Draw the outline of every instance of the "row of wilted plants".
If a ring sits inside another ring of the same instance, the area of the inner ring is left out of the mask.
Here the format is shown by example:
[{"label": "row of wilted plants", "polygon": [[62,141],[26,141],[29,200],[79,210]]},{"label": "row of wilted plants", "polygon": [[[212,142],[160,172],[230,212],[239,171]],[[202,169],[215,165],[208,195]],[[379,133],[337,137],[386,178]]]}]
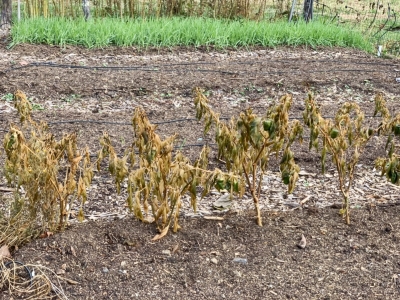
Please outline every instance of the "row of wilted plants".
[{"label": "row of wilted plants", "polygon": [[[257,224],[263,226],[260,209],[261,185],[271,158],[278,157],[283,184],[288,184],[288,193],[293,191],[301,169],[296,163],[292,147],[294,143],[302,142],[303,126],[299,120],[290,120],[289,116],[292,99],[290,95],[283,96],[277,105],[273,106],[262,116],[258,116],[249,109],[227,122],[222,121],[200,89],[194,89],[197,118],[204,121],[204,135],[213,129],[218,150],[218,159],[225,164],[223,169],[208,170],[209,148],[205,145],[196,161],[192,162],[174,147],[175,135],[162,140],[156,132],[156,126],[151,124],[142,108],[136,108],[132,122],[135,134],[133,141],[122,156],[118,155],[107,132],[100,139],[101,149],[95,162],[90,160],[89,149],[78,149],[76,133],[65,134],[59,141],[50,133],[45,122],[36,123],[31,117],[31,105],[22,92],[15,92],[14,101],[21,118],[21,126],[12,125],[4,140],[6,158],[4,172],[10,186],[14,188],[13,198],[8,204],[3,196],[2,203],[3,209],[0,215],[0,244],[17,245],[31,238],[48,235],[55,231],[64,229],[71,217],[73,207],[79,203],[80,208],[76,218],[84,220],[83,207],[87,198],[86,192],[92,181],[95,165],[100,171],[103,159],[108,161],[108,169],[115,181],[117,192],[126,189],[128,209],[142,222],[155,223],[160,233],[153,239],[162,238],[171,227],[176,232],[179,228],[178,222],[184,194],[189,194],[191,206],[195,212],[199,189],[203,198],[214,188],[240,197],[247,191],[254,201]],[[400,182],[400,162],[395,148],[394,137],[400,134],[400,114],[392,118],[380,93],[375,98],[375,115],[380,118],[371,123],[367,122],[359,106],[354,103],[344,103],[333,119],[324,119],[311,93],[305,101],[304,123],[310,132],[309,149],[314,148],[321,155],[322,172],[325,171],[326,157],[330,157],[338,172],[339,188],[343,197],[343,207],[340,211],[346,222],[350,224],[350,194],[358,161],[372,136],[379,134],[388,135],[387,157],[377,159],[377,165],[394,185]]]}]

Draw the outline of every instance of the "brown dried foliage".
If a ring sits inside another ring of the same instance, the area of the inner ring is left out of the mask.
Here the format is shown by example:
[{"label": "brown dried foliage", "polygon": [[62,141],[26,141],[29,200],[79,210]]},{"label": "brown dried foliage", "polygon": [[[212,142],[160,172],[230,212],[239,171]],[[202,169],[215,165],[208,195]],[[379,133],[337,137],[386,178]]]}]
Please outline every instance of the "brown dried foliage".
[{"label": "brown dried foliage", "polygon": [[[209,105],[209,101],[199,88],[194,88],[196,117],[204,120],[204,135],[214,126],[219,158],[225,162],[227,173],[217,169],[207,171],[209,148],[204,146],[198,159],[193,163],[179,151],[174,151],[175,134],[162,140],[156,132],[156,126],[151,124],[143,109],[137,108],[132,121],[135,133],[135,139],[122,157],[118,156],[107,133],[99,140],[102,146],[96,163],[99,170],[103,159],[108,158],[108,168],[114,179],[119,194],[123,183],[127,182],[127,204],[131,212],[143,222],[155,223],[160,233],[153,240],[159,239],[166,235],[171,225],[175,233],[180,228],[178,221],[184,194],[190,194],[190,206],[196,211],[198,187],[202,188],[201,198],[207,195],[212,187],[242,196],[247,188],[251,194],[255,205],[257,224],[262,226],[259,202],[263,177],[268,168],[270,157],[281,155],[280,168],[283,182],[288,185],[288,193],[293,192],[300,168],[295,162],[291,146],[297,140],[302,141],[303,128],[298,120],[289,122],[289,112],[292,101],[291,95],[286,95],[281,98],[278,105],[271,107],[264,116],[257,116],[250,108],[228,122],[222,122]],[[0,244],[17,245],[43,232],[51,232],[65,228],[73,201],[80,200],[79,220],[84,220],[83,205],[87,199],[86,190],[94,176],[87,147],[84,151],[77,150],[77,134],[67,134],[59,141],[49,132],[46,124],[33,121],[31,117],[32,107],[23,92],[17,91],[14,96],[15,104],[20,116],[22,127],[12,125],[4,140],[6,157],[4,173],[10,185],[16,189],[11,203],[8,216],[2,215],[0,222]],[[392,118],[381,93],[375,97],[375,115],[380,115],[382,120],[379,126],[366,125],[363,112],[356,103],[344,103],[336,114],[335,119],[324,119],[311,93],[305,101],[304,122],[310,129],[310,149],[314,148],[321,152],[322,171],[325,172],[326,155],[330,154],[338,173],[340,190],[343,197],[342,214],[348,224],[350,223],[350,193],[358,160],[372,136],[377,133],[388,134],[388,141],[386,147],[388,154],[386,158],[379,158],[375,163],[393,184],[400,184],[400,160],[395,148],[394,137],[400,135],[400,113]]]},{"label": "brown dried foliage", "polygon": [[[77,138],[75,133],[65,135],[61,140],[57,141],[49,131],[46,122],[36,123],[30,116],[31,106],[25,95],[18,90],[14,96],[14,103],[20,115],[22,127],[11,125],[9,131],[5,136],[3,145],[6,155],[4,173],[10,186],[15,189],[14,196],[10,204],[10,213],[2,219],[0,226],[2,230],[0,237],[0,244],[16,245],[42,232],[54,231],[63,229],[66,225],[72,204],[75,200],[81,200],[81,206],[86,200],[86,189],[89,185],[93,176],[88,149],[80,152],[77,148]],[[83,216],[82,206],[79,215]]]},{"label": "brown dried foliage", "polygon": [[[366,123],[363,113],[358,104],[345,102],[336,114],[335,119],[324,119],[321,114],[317,103],[310,93],[305,101],[306,108],[303,115],[305,124],[310,128],[310,142],[309,146],[310,150],[314,148],[321,153],[322,168],[322,172],[325,173],[325,163],[327,154],[331,155],[334,164],[338,173],[339,183],[339,188],[343,197],[343,206],[340,212],[343,216],[347,224],[350,224],[350,193],[353,182],[357,164],[361,155],[365,149],[372,136],[380,130],[381,125],[373,127]],[[377,107],[386,115],[385,108],[387,112],[385,104],[379,101],[383,99],[380,94],[376,98]],[[319,146],[322,139],[322,147]]]},{"label": "brown dried foliage", "polygon": [[120,193],[121,185],[127,178],[127,204],[131,212],[141,221],[156,224],[160,234],[154,237],[154,240],[162,238],[168,231],[171,224],[175,233],[180,227],[178,223],[180,209],[182,202],[182,196],[189,192],[191,200],[191,206],[196,212],[197,186],[203,186],[203,195],[208,193],[211,188],[221,182],[230,182],[234,185],[237,181],[236,177],[218,170],[207,171],[209,149],[205,147],[201,152],[199,159],[193,164],[180,151],[174,152],[175,135],[162,140],[156,132],[156,126],[150,123],[143,109],[137,108],[134,113],[133,122],[135,137],[131,147],[127,150],[122,158],[118,157],[107,133],[104,134],[100,141],[102,148],[99,154],[98,169],[102,160],[108,156],[109,162],[109,170],[115,179],[117,189]]},{"label": "brown dried foliage", "polygon": [[384,176],[393,184],[400,185],[400,156],[398,153],[398,149],[396,149],[396,137],[400,136],[400,113],[392,117],[386,106],[386,103],[382,96],[382,94],[378,94],[375,99],[375,106],[376,106],[374,115],[380,114],[383,120],[380,128],[379,133],[387,135],[388,137],[385,149],[387,153],[387,156],[378,158],[375,162],[376,167],[382,171],[381,175]]},{"label": "brown dried foliage", "polygon": [[227,170],[234,173],[241,178],[236,189],[242,196],[246,185],[252,196],[254,202],[257,218],[258,225],[262,227],[262,220],[259,205],[259,201],[263,177],[268,168],[269,159],[272,154],[278,155],[283,148],[283,152],[280,164],[280,168],[283,182],[288,185],[288,193],[293,192],[300,168],[295,162],[293,153],[290,147],[297,138],[302,142],[302,127],[299,121],[295,121],[289,122],[289,111],[292,101],[291,95],[286,95],[281,98],[279,105],[273,107],[268,110],[265,116],[261,117],[256,115],[249,109],[241,113],[239,117],[231,119],[229,123],[221,122],[218,115],[211,108],[208,100],[199,88],[194,89],[195,98],[195,102],[197,113],[196,117],[204,120],[205,127],[204,134],[208,132],[213,124],[216,126],[216,133],[215,138],[218,145],[218,157],[225,161]]}]

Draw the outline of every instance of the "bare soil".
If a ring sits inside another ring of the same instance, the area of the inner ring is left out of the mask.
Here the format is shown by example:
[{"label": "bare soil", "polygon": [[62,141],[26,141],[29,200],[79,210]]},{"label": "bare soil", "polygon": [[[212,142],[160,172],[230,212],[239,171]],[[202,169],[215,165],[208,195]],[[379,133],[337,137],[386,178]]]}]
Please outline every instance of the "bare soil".
[{"label": "bare soil", "polygon": [[[34,241],[14,251],[14,258],[25,263],[41,264],[75,282],[61,281],[66,296],[70,299],[378,299],[396,299],[400,298],[399,188],[387,183],[373,168],[373,159],[384,154],[384,138],[376,137],[361,159],[352,196],[353,221],[350,226],[344,225],[336,209],[341,200],[336,183],[337,178],[332,165],[326,177],[319,175],[320,161],[318,155],[308,151],[307,141],[296,149],[297,161],[303,171],[295,192],[289,196],[280,181],[277,163],[273,164],[263,187],[262,204],[265,224],[260,229],[254,222],[250,195],[235,200],[230,210],[223,213],[212,210],[212,203],[222,195],[214,192],[199,204],[199,214],[193,214],[188,206],[183,210],[180,231],[157,242],[150,242],[156,232],[154,226],[142,224],[128,215],[124,206],[124,194],[117,196],[111,178],[103,171],[96,173],[85,210],[88,221],[80,224],[73,221],[67,231]],[[132,48],[113,48],[90,50],[74,47],[61,48],[41,45],[21,45],[9,50],[2,41],[0,54],[0,139],[4,136],[10,123],[18,123],[17,115],[7,95],[18,89],[23,90],[35,105],[34,117],[48,122],[53,133],[59,137],[66,132],[77,131],[82,146],[88,145],[94,157],[100,147],[98,141],[103,131],[108,131],[120,153],[133,137],[131,118],[134,107],[143,106],[152,121],[158,123],[161,137],[176,133],[183,153],[194,160],[205,141],[213,144],[213,135],[203,136],[201,123],[195,120],[192,89],[197,86],[204,88],[214,108],[225,117],[230,117],[249,107],[261,114],[285,93],[291,93],[294,99],[291,118],[301,118],[304,99],[310,89],[316,95],[325,116],[332,116],[345,101],[354,101],[360,104],[368,117],[373,115],[373,98],[378,91],[383,92],[392,112],[399,112],[400,60],[378,58],[352,49],[309,49],[295,48],[226,50],[177,48],[140,50]],[[308,245],[303,250],[297,246],[303,234]],[[212,215],[223,217],[220,221],[208,220],[203,217]],[[2,299],[16,299],[5,291],[0,293]],[[211,156],[211,167],[221,165]],[[0,179],[1,187],[5,186],[5,179]]]}]

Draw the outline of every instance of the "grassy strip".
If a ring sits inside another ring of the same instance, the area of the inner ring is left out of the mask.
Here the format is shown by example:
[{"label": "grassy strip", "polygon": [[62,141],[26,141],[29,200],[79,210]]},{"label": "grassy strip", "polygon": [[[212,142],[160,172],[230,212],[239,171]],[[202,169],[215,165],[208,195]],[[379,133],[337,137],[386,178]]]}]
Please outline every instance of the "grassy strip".
[{"label": "grassy strip", "polygon": [[322,46],[339,46],[356,48],[370,52],[374,46],[360,32],[349,28],[315,22],[307,24],[303,23],[291,24],[282,21],[273,23],[249,21],[244,20],[236,21],[196,18],[131,19],[125,20],[108,18],[102,19],[93,19],[87,22],[82,20],[56,19],[48,19],[38,18],[25,20],[12,26],[12,45],[23,43],[40,43],[64,46],[65,45],[79,45],[89,48],[111,46],[163,47],[180,46],[213,46],[221,48],[230,47],[260,46],[271,47],[282,45],[295,46],[304,45],[313,47]]}]

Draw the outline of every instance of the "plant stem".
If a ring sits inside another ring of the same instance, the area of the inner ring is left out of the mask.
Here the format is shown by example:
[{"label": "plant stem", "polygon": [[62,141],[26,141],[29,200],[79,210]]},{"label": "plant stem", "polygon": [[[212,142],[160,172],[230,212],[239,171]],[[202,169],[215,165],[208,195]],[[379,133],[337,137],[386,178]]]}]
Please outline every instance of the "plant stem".
[{"label": "plant stem", "polygon": [[347,225],[350,225],[350,217],[349,200],[349,196],[347,192],[345,196],[344,197],[345,214],[346,222]]},{"label": "plant stem", "polygon": [[[245,167],[245,165],[243,162],[243,171],[245,175],[246,180],[252,196],[254,202],[256,214],[257,214],[257,223],[259,226],[263,226],[262,223],[262,219],[260,210],[259,205],[259,199],[256,193],[256,191],[254,187],[254,185],[252,185],[247,171]],[[253,180],[254,182],[254,178],[253,176]]]},{"label": "plant stem", "polygon": [[263,226],[262,223],[262,219],[259,204],[259,199],[256,194],[254,190],[252,190],[251,193],[254,201],[256,213],[257,215],[257,225],[261,227]]}]

